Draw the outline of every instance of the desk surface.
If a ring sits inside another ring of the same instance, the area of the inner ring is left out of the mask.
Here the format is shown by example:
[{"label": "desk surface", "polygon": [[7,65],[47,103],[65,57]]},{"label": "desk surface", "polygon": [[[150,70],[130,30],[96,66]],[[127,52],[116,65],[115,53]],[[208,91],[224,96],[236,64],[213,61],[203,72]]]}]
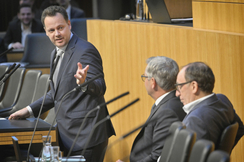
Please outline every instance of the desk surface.
[{"label": "desk surface", "polygon": [[[12,144],[12,140],[11,136],[16,136],[17,139],[18,137],[19,143],[20,144],[29,144],[31,140],[33,133],[34,128],[37,120],[35,119],[37,118],[29,118],[25,120],[0,120],[0,145],[7,145]],[[34,136],[33,143],[42,143],[42,136],[47,135],[51,125],[41,119],[39,119],[39,122],[38,122],[36,131]],[[52,127],[50,134],[52,142],[56,142],[56,132],[55,127]]]},{"label": "desk surface", "polygon": [[[5,132],[3,133],[12,132],[18,132],[33,131],[34,128],[37,120],[35,119],[37,118],[27,118],[29,119],[21,120],[0,120],[0,133]],[[50,124],[46,122],[41,119],[39,119],[39,121],[37,125],[36,131],[44,131],[49,130],[51,125]],[[53,126],[52,130],[56,129]]]}]

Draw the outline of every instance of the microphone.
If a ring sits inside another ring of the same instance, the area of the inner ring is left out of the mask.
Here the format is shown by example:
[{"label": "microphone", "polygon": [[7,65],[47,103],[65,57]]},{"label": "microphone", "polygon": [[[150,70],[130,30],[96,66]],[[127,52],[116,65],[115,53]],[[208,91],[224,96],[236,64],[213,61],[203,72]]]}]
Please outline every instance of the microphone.
[{"label": "microphone", "polygon": [[138,101],[139,101],[139,98],[136,99],[128,104],[117,111],[110,115],[108,115],[103,119],[96,123],[92,129],[92,130],[89,135],[88,139],[85,146],[84,147],[84,148],[81,155],[85,155],[84,154],[86,150],[86,148],[87,148],[92,136],[94,131],[97,127],[98,126],[104,122],[108,120],[112,117],[119,113],[128,107],[132,105]]},{"label": "microphone", "polygon": [[46,89],[43,99],[39,113],[37,118],[36,121],[33,132],[31,140],[28,148],[27,155],[27,160],[25,161],[29,162],[29,156],[30,150],[33,140],[35,133],[39,120],[39,118],[40,118],[44,103],[46,96],[46,95],[48,91],[50,80],[51,79],[49,79],[46,85]]},{"label": "microphone", "polygon": [[7,50],[0,54],[0,58],[1,57],[7,53],[13,50],[14,48],[12,46],[11,48]]},{"label": "microphone", "polygon": [[113,145],[120,141],[124,139],[135,132],[143,127],[145,127],[150,123],[154,122],[154,121],[158,120],[158,118],[154,118],[154,119],[147,121],[144,123],[140,125],[134,129],[127,133],[123,135],[116,140],[107,147],[107,150],[109,150],[112,146]]},{"label": "microphone", "polygon": [[107,105],[112,102],[124,96],[129,94],[129,92],[126,92],[112,99],[105,103],[103,103],[99,105],[93,109],[88,112],[83,120],[83,121],[78,131],[74,141],[73,142],[73,143],[67,155],[66,159],[68,159],[68,158],[70,155],[77,140],[80,133],[84,126],[86,120],[89,115],[93,112],[98,110],[104,106]]},{"label": "microphone", "polygon": [[8,69],[0,78],[1,81],[7,73],[8,74],[14,67],[15,67],[16,63],[15,63],[11,65]]},{"label": "microphone", "polygon": [[[97,78],[102,76],[102,74],[99,74],[99,75],[91,79],[86,82],[85,82],[82,84],[73,89],[62,96],[61,100],[56,112],[52,123],[49,129],[47,136],[47,138],[49,137],[51,130],[55,122],[57,115],[59,111],[64,98],[70,94],[71,93],[77,90],[81,87],[83,87],[87,85],[93,81],[94,81],[96,77],[97,80]],[[39,157],[40,159],[40,154]]]},{"label": "microphone", "polygon": [[4,83],[5,83],[6,80],[17,70],[20,66],[20,64],[18,64],[7,76],[3,78],[4,79],[0,82],[0,86]]}]

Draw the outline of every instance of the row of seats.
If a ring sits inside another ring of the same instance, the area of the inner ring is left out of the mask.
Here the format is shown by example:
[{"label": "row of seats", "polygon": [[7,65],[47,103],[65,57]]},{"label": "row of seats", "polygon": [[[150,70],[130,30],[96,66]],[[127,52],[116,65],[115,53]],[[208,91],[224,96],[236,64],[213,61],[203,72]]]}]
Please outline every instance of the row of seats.
[{"label": "row of seats", "polygon": [[162,151],[161,156],[158,162],[229,162],[230,158],[229,156],[234,145],[235,138],[238,128],[238,124],[237,122],[227,127],[223,132],[220,139],[219,145],[215,146],[213,142],[205,139],[201,139],[196,142],[196,133],[193,131],[188,129],[180,122],[176,122],[171,125],[169,132],[169,135],[166,140]]},{"label": "row of seats", "polygon": [[[38,70],[28,70],[25,75],[25,68],[18,68],[9,79],[6,85],[4,82],[0,88],[0,94],[1,98],[0,105],[0,117],[7,117],[14,112],[15,112],[28,105],[42,96],[43,96],[49,87],[49,74],[42,74],[42,72]],[[8,66],[0,66],[0,75],[1,77],[8,68]]]}]

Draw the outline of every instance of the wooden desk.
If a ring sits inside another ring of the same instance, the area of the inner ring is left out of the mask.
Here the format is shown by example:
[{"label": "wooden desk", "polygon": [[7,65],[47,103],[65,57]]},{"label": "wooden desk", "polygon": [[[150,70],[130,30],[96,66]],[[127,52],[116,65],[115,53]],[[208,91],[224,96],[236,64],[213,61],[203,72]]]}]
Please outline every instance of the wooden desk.
[{"label": "wooden desk", "polygon": [[[31,140],[33,132],[34,127],[36,123],[36,118],[28,118],[30,119],[22,120],[0,120],[0,145],[8,145],[12,144],[12,140],[11,136],[15,136],[18,138],[19,142],[19,144],[29,144]],[[32,143],[42,143],[42,137],[43,135],[47,135],[50,127],[50,124],[47,123],[41,119],[39,119],[39,120],[33,141]],[[52,142],[56,142],[56,131],[54,127],[53,127],[50,133],[50,134],[52,137]]]}]

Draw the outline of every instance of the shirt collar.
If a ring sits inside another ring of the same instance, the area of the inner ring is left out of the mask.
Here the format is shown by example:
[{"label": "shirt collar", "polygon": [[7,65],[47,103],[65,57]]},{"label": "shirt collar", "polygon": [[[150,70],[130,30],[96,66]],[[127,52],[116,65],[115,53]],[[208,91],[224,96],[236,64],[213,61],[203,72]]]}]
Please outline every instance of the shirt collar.
[{"label": "shirt collar", "polygon": [[159,97],[155,102],[156,107],[168,94],[172,91],[168,92]]},{"label": "shirt collar", "polygon": [[198,99],[187,104],[183,106],[183,109],[187,115],[190,111],[192,111],[195,106],[199,103],[214,95],[214,93],[211,94]]}]

